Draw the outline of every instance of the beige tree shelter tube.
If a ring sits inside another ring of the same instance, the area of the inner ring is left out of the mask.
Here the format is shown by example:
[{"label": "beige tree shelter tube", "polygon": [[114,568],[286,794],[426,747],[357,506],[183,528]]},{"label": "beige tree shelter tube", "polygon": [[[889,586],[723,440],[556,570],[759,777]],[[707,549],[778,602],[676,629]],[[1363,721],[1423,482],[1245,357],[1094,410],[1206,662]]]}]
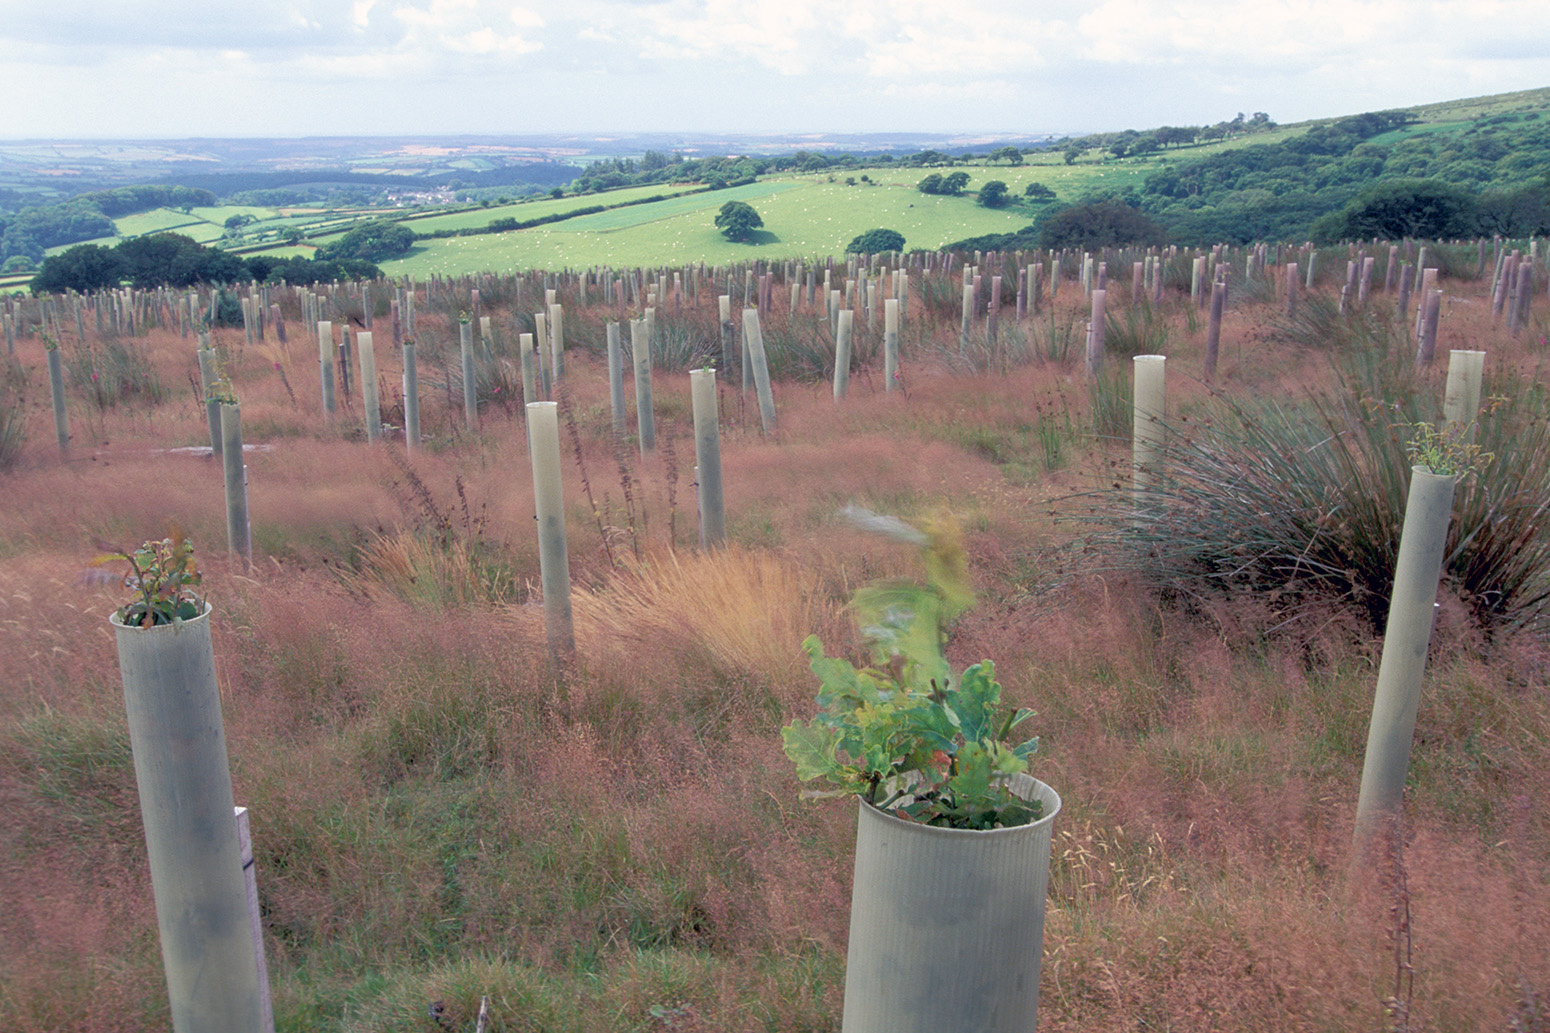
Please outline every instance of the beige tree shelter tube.
[{"label": "beige tree shelter tube", "polygon": [[1031,825],[984,831],[932,827],[892,816],[860,802],[842,1033],[1030,1033],[1036,1024],[1052,825],[1062,803],[1054,789],[1023,773],[1011,777],[1013,793],[1043,802],[1042,818]]},{"label": "beige tree shelter tube", "polygon": [[176,624],[144,628],[125,626],[113,617],[132,750],[174,1033],[258,1033],[261,1027],[261,998],[216,676],[207,603],[204,615]]}]

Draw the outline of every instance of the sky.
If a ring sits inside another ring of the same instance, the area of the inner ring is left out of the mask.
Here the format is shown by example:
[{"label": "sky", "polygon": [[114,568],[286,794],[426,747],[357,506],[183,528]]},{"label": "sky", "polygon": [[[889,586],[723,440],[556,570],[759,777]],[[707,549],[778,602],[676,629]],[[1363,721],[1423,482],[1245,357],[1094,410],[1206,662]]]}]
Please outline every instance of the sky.
[{"label": "sky", "polygon": [[0,95],[7,99],[0,137],[69,139],[649,132],[828,133],[866,132],[1072,133],[1210,123],[1257,111],[1286,122],[1550,86],[1550,2],[1542,0],[1248,0],[1236,3],[1161,0],[604,0],[0,0]]}]

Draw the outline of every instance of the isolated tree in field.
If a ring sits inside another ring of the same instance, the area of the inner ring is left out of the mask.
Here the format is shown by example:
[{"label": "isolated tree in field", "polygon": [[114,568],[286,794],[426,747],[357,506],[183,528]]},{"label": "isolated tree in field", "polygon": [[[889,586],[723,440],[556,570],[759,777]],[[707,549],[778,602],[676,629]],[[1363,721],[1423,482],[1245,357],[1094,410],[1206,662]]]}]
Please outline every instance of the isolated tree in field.
[{"label": "isolated tree in field", "polygon": [[1008,187],[1004,181],[992,180],[983,185],[978,192],[978,201],[980,205],[993,208],[1004,206],[1008,200]]},{"label": "isolated tree in field", "polygon": [[1038,182],[1031,182],[1024,187],[1024,195],[1027,200],[1036,203],[1044,203],[1055,200],[1057,194],[1046,185]]},{"label": "isolated tree in field", "polygon": [[902,234],[895,230],[878,228],[869,230],[853,239],[847,247],[847,252],[854,254],[875,254],[902,251],[905,245],[905,239]]},{"label": "isolated tree in field", "polygon": [[960,195],[970,180],[969,173],[958,171],[946,176],[942,182],[942,192],[951,195]]},{"label": "isolated tree in field", "polygon": [[938,194],[943,193],[943,176],[938,173],[930,173],[918,183],[917,187],[919,191],[925,194]]},{"label": "isolated tree in field", "polygon": [[750,239],[755,231],[763,226],[762,219],[750,205],[741,201],[729,201],[722,206],[714,220],[714,225],[731,241],[745,242]]},{"label": "isolated tree in field", "polygon": [[988,156],[988,160],[992,162],[1005,159],[1011,166],[1021,166],[1024,161],[1022,151],[1014,146],[1006,146],[991,151]]}]

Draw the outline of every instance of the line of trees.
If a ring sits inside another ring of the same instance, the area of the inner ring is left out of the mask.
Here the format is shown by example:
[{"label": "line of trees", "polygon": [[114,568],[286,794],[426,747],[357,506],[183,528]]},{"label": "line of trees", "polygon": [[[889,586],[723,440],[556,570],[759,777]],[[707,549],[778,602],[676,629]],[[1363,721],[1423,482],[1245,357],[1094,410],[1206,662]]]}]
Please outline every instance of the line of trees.
[{"label": "line of trees", "polygon": [[1265,132],[1278,126],[1266,112],[1256,112],[1248,118],[1240,111],[1234,118],[1209,125],[1189,126],[1163,126],[1148,130],[1128,129],[1116,132],[1094,134],[1063,140],[1059,145],[1067,164],[1073,163],[1085,153],[1096,151],[1118,158],[1161,152],[1171,146],[1175,148],[1198,143],[1209,143],[1253,133]]},{"label": "line of trees", "polygon": [[78,244],[46,259],[29,286],[34,294],[74,291],[84,292],[130,285],[137,288],[186,287],[196,284],[226,284],[256,280],[268,282],[309,283],[339,279],[368,279],[380,276],[380,270],[374,263],[356,258],[281,258],[259,254],[246,259],[217,248],[204,246],[181,234],[163,233],[128,239],[111,248],[95,244]]}]

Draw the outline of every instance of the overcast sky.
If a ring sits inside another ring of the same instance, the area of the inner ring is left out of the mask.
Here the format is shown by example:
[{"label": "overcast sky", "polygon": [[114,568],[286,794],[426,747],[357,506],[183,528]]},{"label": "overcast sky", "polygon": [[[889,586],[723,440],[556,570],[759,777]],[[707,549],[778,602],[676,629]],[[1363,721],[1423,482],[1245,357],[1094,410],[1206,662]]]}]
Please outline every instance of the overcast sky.
[{"label": "overcast sky", "polygon": [[0,96],[7,98],[0,136],[73,138],[651,131],[826,132],[917,131],[1078,132],[1213,122],[1260,110],[1286,122],[1550,85],[1550,0],[1261,0],[1194,2],[1171,0],[620,0],[119,0],[0,0]]}]

